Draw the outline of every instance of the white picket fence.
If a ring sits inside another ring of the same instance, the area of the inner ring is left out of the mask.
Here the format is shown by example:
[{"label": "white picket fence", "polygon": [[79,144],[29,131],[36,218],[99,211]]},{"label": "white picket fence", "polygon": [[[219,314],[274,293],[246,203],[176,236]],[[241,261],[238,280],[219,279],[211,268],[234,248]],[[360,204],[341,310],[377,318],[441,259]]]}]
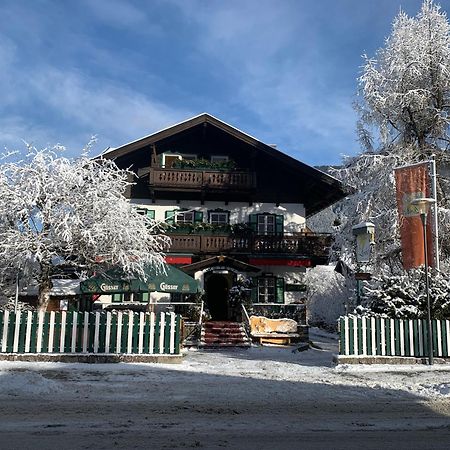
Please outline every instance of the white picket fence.
[{"label": "white picket fence", "polygon": [[0,311],[0,353],[46,353],[143,354],[178,354],[180,350],[180,316],[173,313],[161,313],[157,315],[153,313],[117,312],[97,312],[93,313],[85,312],[18,312]]},{"label": "white picket fence", "polygon": [[[339,318],[339,330],[340,334],[339,351],[340,355],[379,356],[406,356],[421,357],[428,356],[428,324],[426,320],[420,319],[399,319],[364,316],[360,317],[350,315]],[[450,357],[450,320],[432,320],[433,354],[438,357]]]}]

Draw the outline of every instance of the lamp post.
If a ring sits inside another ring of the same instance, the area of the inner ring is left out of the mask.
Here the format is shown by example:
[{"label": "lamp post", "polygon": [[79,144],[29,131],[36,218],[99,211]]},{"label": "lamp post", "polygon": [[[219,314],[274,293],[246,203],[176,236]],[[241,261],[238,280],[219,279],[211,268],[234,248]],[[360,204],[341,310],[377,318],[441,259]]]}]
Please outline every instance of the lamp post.
[{"label": "lamp post", "polygon": [[361,273],[360,269],[362,264],[366,264],[370,262],[370,257],[372,252],[372,248],[375,243],[375,225],[371,222],[362,222],[352,227],[352,232],[356,239],[356,250],[357,272],[355,275],[357,287],[357,305],[361,305],[361,279],[370,279],[370,274],[366,273]]},{"label": "lamp post", "polygon": [[426,285],[427,309],[428,331],[428,355],[429,365],[433,365],[433,337],[431,317],[430,291],[429,286],[429,275],[428,270],[429,266],[428,257],[427,232],[427,217],[430,206],[436,202],[436,200],[432,198],[418,198],[411,201],[411,205],[416,206],[421,218],[423,232],[424,248],[425,277]]}]

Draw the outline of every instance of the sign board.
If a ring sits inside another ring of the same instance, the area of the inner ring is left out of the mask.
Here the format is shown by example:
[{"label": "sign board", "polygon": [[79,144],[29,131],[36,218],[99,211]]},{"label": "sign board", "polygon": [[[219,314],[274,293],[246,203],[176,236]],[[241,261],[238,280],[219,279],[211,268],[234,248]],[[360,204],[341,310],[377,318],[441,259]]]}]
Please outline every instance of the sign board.
[{"label": "sign board", "polygon": [[290,284],[288,282],[285,286],[285,291],[288,292],[306,292],[307,288],[308,287],[304,284]]}]

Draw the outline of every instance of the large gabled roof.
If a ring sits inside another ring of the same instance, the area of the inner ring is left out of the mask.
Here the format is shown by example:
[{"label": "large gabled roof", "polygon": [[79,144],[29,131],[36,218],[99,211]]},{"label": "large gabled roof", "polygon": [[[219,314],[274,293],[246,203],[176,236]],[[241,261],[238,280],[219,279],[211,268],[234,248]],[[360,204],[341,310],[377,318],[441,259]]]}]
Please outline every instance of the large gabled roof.
[{"label": "large gabled roof", "polygon": [[271,146],[207,113],[203,113],[179,123],[161,130],[149,135],[116,148],[109,148],[99,156],[110,159],[119,158],[149,145],[153,144],[199,125],[204,124],[210,124],[238,139],[275,158],[291,168],[312,179],[323,187],[328,186],[327,195],[316,205],[310,206],[308,215],[313,214],[339,200],[346,196],[352,190],[343,185],[339,180],[282,152]]}]

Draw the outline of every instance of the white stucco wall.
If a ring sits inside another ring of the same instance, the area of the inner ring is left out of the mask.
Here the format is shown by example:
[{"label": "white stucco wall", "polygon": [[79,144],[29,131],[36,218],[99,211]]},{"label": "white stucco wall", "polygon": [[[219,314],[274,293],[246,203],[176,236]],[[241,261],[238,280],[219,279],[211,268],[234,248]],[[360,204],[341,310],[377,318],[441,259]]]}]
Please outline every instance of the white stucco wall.
[{"label": "white stucco wall", "polygon": [[248,202],[229,202],[227,206],[224,202],[213,201],[206,202],[202,206],[200,201],[182,201],[178,204],[174,204],[173,201],[161,200],[154,204],[149,200],[133,200],[132,203],[138,206],[145,207],[155,211],[155,219],[159,221],[165,221],[165,211],[172,211],[176,209],[185,209],[199,211],[203,212],[203,220],[207,222],[208,216],[208,210],[221,209],[230,212],[230,224],[243,223],[247,223],[249,219],[249,214],[266,213],[284,215],[284,230],[286,233],[299,232],[303,231],[305,224],[305,207],[301,204],[285,203],[278,206],[273,203],[254,203],[250,207]]}]

